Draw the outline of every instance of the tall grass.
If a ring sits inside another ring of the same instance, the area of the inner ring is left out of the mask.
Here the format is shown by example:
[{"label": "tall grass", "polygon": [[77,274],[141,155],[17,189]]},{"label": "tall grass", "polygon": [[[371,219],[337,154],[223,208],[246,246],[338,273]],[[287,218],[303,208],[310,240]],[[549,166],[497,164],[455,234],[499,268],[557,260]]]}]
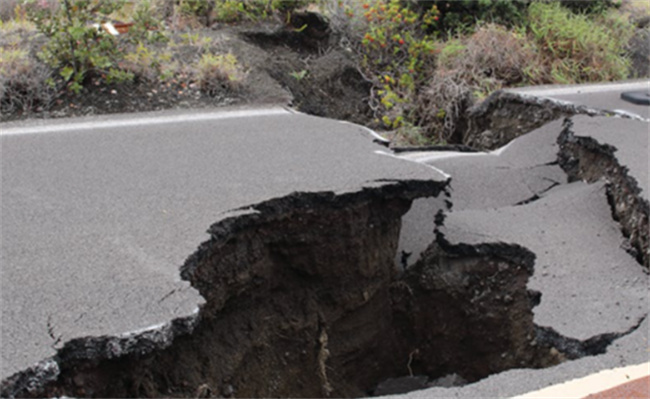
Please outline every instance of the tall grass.
[{"label": "tall grass", "polygon": [[629,71],[629,61],[624,55],[624,47],[633,33],[633,27],[626,21],[605,15],[597,19],[590,19],[586,14],[574,14],[557,2],[534,2],[528,8],[528,27],[533,39],[538,45],[550,70],[552,80],[557,83],[577,83],[597,81],[607,81],[625,79]]}]

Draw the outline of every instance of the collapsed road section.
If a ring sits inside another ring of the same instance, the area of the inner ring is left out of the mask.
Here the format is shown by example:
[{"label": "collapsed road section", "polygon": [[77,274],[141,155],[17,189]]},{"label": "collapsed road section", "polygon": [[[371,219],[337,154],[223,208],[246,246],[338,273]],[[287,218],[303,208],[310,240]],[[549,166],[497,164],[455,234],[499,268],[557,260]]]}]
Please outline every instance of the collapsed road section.
[{"label": "collapsed road section", "polygon": [[[2,397],[80,396],[135,397],[183,396],[302,397],[380,395],[445,384],[470,382],[515,367],[544,367],[563,360],[551,346],[535,343],[533,313],[537,295],[526,287],[534,268],[534,254],[517,245],[431,247],[421,263],[404,272],[394,263],[403,216],[416,198],[449,197],[447,176],[431,167],[384,155],[362,128],[316,118],[277,112],[242,120],[239,115],[196,118],[190,126],[175,119],[151,126],[122,120],[118,133],[105,123],[65,127],[48,134],[7,129],[3,137],[3,228],[3,266],[3,319]],[[215,219],[206,238],[195,233]],[[187,247],[203,240],[198,250]],[[180,282],[176,265],[183,265]]]},{"label": "collapsed road section", "polygon": [[[3,219],[3,340],[2,397],[353,397],[379,395],[482,397],[515,395],[535,381],[553,381],[560,374],[575,374],[637,359],[628,349],[647,342],[647,274],[620,245],[624,237],[613,219],[605,182],[576,183],[558,154],[558,142],[567,143],[566,122],[555,120],[491,153],[408,154],[420,164],[390,156],[360,127],[275,110],[242,120],[242,114],[199,118],[192,125],[176,120],[151,126],[125,121],[117,133],[109,125],[62,129],[51,135],[3,135],[3,214],[10,214],[6,231]],[[515,390],[490,391],[491,386],[508,387],[506,377],[528,370]],[[207,236],[197,233],[211,224]]]},{"label": "collapsed road section", "polygon": [[[531,293],[525,287],[533,268],[534,256],[522,247],[500,245],[472,250],[453,246],[429,251],[427,260],[401,276],[393,262],[399,236],[401,217],[410,207],[409,193],[437,194],[442,186],[408,182],[339,195],[328,193],[296,194],[262,203],[212,226],[211,236],[184,265],[183,274],[206,300],[194,330],[182,333],[167,347],[152,348],[144,341],[127,351],[119,349],[120,341],[109,338],[82,338],[66,343],[55,357],[60,374],[36,390],[22,387],[10,393],[23,396],[151,397],[208,395],[232,397],[356,397],[376,393],[396,393],[384,382],[390,378],[441,377],[455,373],[470,382],[513,367],[541,367],[561,361],[548,345],[531,345],[534,335]],[[375,392],[381,381],[383,391]]]},{"label": "collapsed road section", "polygon": [[589,118],[577,116],[566,121],[562,134],[557,138],[561,148],[559,156],[560,164],[567,173],[571,180],[584,180],[592,182],[602,179],[608,181],[607,194],[612,207],[612,213],[615,219],[620,222],[621,228],[628,241],[628,251],[642,264],[648,269],[650,260],[650,232],[649,217],[650,213],[648,163],[648,142],[649,128],[648,123],[636,120],[620,120],[608,118]]},{"label": "collapsed road section", "polygon": [[[410,398],[451,397],[511,397],[605,369],[646,362],[648,346],[648,271],[645,265],[643,237],[647,237],[647,175],[649,123],[638,118],[579,116],[550,122],[516,139],[504,147],[488,153],[446,152],[411,152],[401,156],[437,167],[451,175],[450,198],[447,203],[437,198],[417,199],[405,217],[397,260],[408,272],[426,259],[431,240],[444,249],[449,245],[471,249],[497,242],[524,247],[535,256],[535,268],[526,286],[539,302],[533,309],[534,339],[530,344],[547,346],[565,362],[542,370],[512,370],[490,376],[476,383],[460,387],[434,388],[402,396]],[[425,215],[438,214],[433,220]]]},{"label": "collapsed road section", "polygon": [[[447,177],[432,168],[376,153],[381,149],[362,127],[291,113],[282,109],[268,109],[139,118],[113,116],[111,120],[91,119],[77,123],[55,122],[42,127],[36,123],[26,126],[4,126],[0,138],[2,146],[2,352],[1,371],[3,396],[39,395],[39,388],[62,377],[68,365],[160,350],[203,326],[206,303],[202,287],[180,278],[179,268],[199,245],[215,233],[203,233],[211,225],[235,216],[228,211],[287,197],[297,191],[305,194],[289,204],[300,203],[306,216],[317,206],[319,192],[341,207],[358,196],[358,212],[372,212],[379,226],[395,229],[395,214],[415,197],[435,195],[447,185]],[[382,194],[394,209],[387,209],[385,216],[375,207]],[[88,385],[80,375],[73,379],[82,388]],[[362,215],[350,215],[349,225]],[[391,245],[376,241],[374,245]]]}]

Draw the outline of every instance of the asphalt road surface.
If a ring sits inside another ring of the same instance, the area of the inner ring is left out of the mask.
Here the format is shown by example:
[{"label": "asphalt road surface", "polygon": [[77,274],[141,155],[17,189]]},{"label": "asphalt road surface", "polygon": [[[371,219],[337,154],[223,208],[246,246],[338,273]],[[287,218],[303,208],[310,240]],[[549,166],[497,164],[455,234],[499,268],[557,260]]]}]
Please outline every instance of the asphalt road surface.
[{"label": "asphalt road surface", "polygon": [[[419,152],[387,157],[385,148],[372,143],[373,135],[362,127],[275,109],[141,116],[107,116],[76,121],[40,121],[0,125],[1,196],[2,379],[53,355],[62,344],[74,337],[123,334],[144,329],[196,312],[203,298],[178,276],[178,268],[207,236],[206,228],[230,215],[229,211],[295,192],[349,192],[388,181],[444,179],[451,175],[452,208],[441,230],[450,241],[475,244],[487,242],[518,243],[538,256],[529,288],[542,292],[541,304],[535,308],[535,322],[577,341],[608,333],[626,333],[601,355],[586,357],[543,370],[510,370],[460,388],[433,388],[397,396],[401,398],[469,397],[511,397],[613,367],[643,363],[648,361],[648,275],[622,247],[624,239],[610,211],[603,183],[569,182],[556,162],[561,121],[553,122],[491,153]],[[618,159],[638,182],[647,201],[648,173],[648,122],[606,118],[575,118],[576,133],[616,147]],[[620,101],[620,91],[647,87],[647,81],[636,84],[524,89],[520,92],[607,109],[622,110],[649,119],[648,108]],[[442,199],[417,199],[404,220],[400,248],[411,253],[410,265],[433,239],[433,215],[445,205]]]},{"label": "asphalt road surface", "polygon": [[208,236],[205,232],[212,224],[228,216],[228,211],[297,192],[350,192],[391,180],[445,180],[445,176],[430,167],[378,153],[387,149],[374,143],[367,129],[350,124],[292,113],[281,108],[184,115],[169,114],[140,118],[124,116],[67,122],[16,124],[1,126],[2,262],[2,357],[0,373],[3,379],[55,354],[55,350],[74,337],[118,335],[149,328],[196,312],[203,300],[197,292],[179,277],[179,268]]},{"label": "asphalt road surface", "polygon": [[551,86],[536,86],[523,88],[511,89],[508,91],[524,94],[555,99],[583,105],[594,108],[610,110],[610,111],[621,110],[633,114],[638,115],[646,119],[650,119],[650,107],[646,105],[638,105],[621,99],[622,92],[639,91],[650,91],[650,81],[646,80],[639,81],[634,81],[615,83],[608,83],[587,85]]},{"label": "asphalt road surface", "polygon": [[[628,333],[613,343],[603,355],[585,357],[543,370],[512,370],[491,376],[477,383],[457,388],[433,388],[398,396],[404,398],[462,397],[512,397],[612,368],[648,362],[648,312],[650,308],[648,292],[648,273],[624,249],[624,239],[618,223],[614,221],[603,181],[591,184],[567,181],[567,177],[557,164],[558,145],[556,141],[562,130],[562,121],[558,120],[518,138],[503,148],[487,153],[470,154],[457,152],[416,152],[400,154],[405,158],[435,166],[451,176],[451,201],[453,206],[440,230],[451,243],[476,244],[502,242],[522,245],[536,254],[535,271],[527,286],[542,293],[541,302],[533,311],[536,325],[551,328],[570,340],[582,341],[605,334]],[[580,116],[574,117],[572,130],[576,136],[587,137],[614,147],[616,159],[638,183],[641,197],[648,201],[648,143],[650,132],[648,108],[619,100],[621,91],[649,88],[647,82],[622,84],[547,88],[529,88],[516,91],[529,95],[536,95],[609,110],[622,110],[647,120]],[[434,214],[444,206],[438,199],[418,199],[404,219],[400,250],[413,253],[410,264],[415,262],[419,253],[433,240]]]}]

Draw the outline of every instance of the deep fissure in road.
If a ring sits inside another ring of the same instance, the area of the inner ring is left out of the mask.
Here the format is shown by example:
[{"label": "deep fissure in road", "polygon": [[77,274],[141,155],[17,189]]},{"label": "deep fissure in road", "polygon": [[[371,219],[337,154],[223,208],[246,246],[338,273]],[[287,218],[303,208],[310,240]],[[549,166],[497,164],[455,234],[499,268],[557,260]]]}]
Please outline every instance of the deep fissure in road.
[{"label": "deep fissure in road", "polygon": [[437,385],[469,383],[510,368],[552,366],[566,358],[559,348],[563,337],[535,327],[532,310],[540,296],[525,287],[532,274],[535,256],[525,248],[508,244],[450,245],[441,234],[413,266],[402,272],[394,263],[402,220],[414,197],[440,194],[445,185],[438,182],[388,182],[380,186],[340,195],[331,193],[297,194],[259,204],[210,227],[211,239],[203,244],[182,268],[182,274],[207,300],[196,319],[177,320],[161,331],[121,340],[114,337],[81,338],[66,343],[55,358],[57,365],[48,383],[36,382],[34,373],[15,377],[11,387],[3,387],[3,396],[172,397],[355,397],[403,392]]},{"label": "deep fissure in road", "polygon": [[[413,267],[402,273],[394,264],[402,217],[408,210],[412,200],[405,185],[388,185],[351,194],[298,194],[264,203],[211,227],[211,237],[188,261],[181,272],[207,299],[194,328],[180,322],[170,328],[184,329],[167,348],[155,348],[144,340],[127,350],[109,338],[79,339],[67,343],[57,356],[59,375],[43,387],[15,386],[12,394],[23,396],[64,396],[153,397],[167,396],[282,397],[353,397],[423,388],[440,377],[452,375],[455,382],[471,382],[512,367],[542,367],[562,361],[562,356],[547,345],[536,344],[532,310],[535,298],[525,287],[533,269],[534,255],[522,247],[503,245],[470,247],[433,244]],[[428,194],[438,194],[441,189],[432,183]]]},{"label": "deep fissure in road", "polygon": [[612,210],[612,217],[620,223],[621,229],[628,242],[628,252],[643,266],[650,268],[650,204],[640,195],[641,191],[635,179],[628,175],[628,168],[620,164],[614,154],[617,149],[607,144],[601,144],[592,138],[576,136],[573,130],[573,121],[566,118],[562,132],[558,139],[560,150],[558,156],[560,165],[567,174],[570,181],[581,180],[593,182],[603,178],[607,180],[607,194]]}]

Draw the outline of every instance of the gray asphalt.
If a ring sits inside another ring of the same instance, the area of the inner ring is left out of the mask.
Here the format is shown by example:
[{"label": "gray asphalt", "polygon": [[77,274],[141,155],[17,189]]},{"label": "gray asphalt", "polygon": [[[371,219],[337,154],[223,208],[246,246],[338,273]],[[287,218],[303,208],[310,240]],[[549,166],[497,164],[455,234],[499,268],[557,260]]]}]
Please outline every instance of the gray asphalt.
[{"label": "gray asphalt", "polygon": [[[529,288],[542,292],[542,303],[534,309],[536,324],[552,327],[567,337],[585,339],[604,332],[625,332],[648,313],[648,276],[621,247],[624,238],[611,216],[602,184],[570,183],[555,163],[560,122],[553,122],[491,153],[470,155],[458,153],[407,153],[401,159],[379,153],[387,150],[372,143],[366,128],[275,110],[271,112],[181,115],[170,113],[145,119],[93,117],[76,126],[63,121],[0,125],[1,220],[2,356],[1,379],[54,354],[55,349],[71,338],[92,335],[120,335],[194,313],[202,301],[197,292],[179,279],[178,268],[207,236],[205,230],[231,210],[297,191],[355,191],[383,180],[444,179],[432,166],[452,176],[452,208],[442,230],[452,242],[476,243],[501,241],[523,245],[538,256]],[[572,361],[544,370],[511,370],[461,388],[424,390],[399,396],[403,398],[458,397],[508,397],[603,369],[648,361],[648,319],[638,329],[611,345],[606,354]],[[575,132],[615,146],[617,156],[647,195],[648,158],[647,123],[634,124],[621,118],[576,118]],[[527,94],[544,96],[605,109],[620,109],[648,118],[648,109],[619,100],[621,86],[583,89],[573,87],[520,89]],[[433,215],[444,206],[445,198],[416,200],[403,222],[400,249],[412,253],[410,264],[433,239]],[[645,83],[624,86],[626,90]]]},{"label": "gray asphalt", "polygon": [[[475,244],[501,242],[523,245],[536,254],[535,271],[527,286],[542,293],[541,302],[533,311],[536,325],[551,327],[564,336],[581,340],[605,333],[620,333],[634,328],[640,320],[644,320],[640,327],[612,344],[605,354],[567,362],[544,370],[512,370],[491,376],[477,383],[458,388],[434,388],[398,396],[404,398],[456,397],[461,398],[514,396],[606,369],[648,362],[648,312],[650,308],[647,273],[623,248],[624,239],[619,226],[612,218],[603,182],[588,184],[581,182],[567,184],[566,177],[554,162],[558,151],[556,140],[561,131],[561,121],[556,121],[515,140],[503,148],[492,152],[472,155],[451,152],[407,153],[404,157],[435,166],[451,176],[452,211],[448,212],[441,231],[451,243]],[[637,181],[646,199],[648,187],[648,139],[650,124],[638,120],[580,116],[573,118],[575,136],[591,137],[600,143],[615,146],[617,159]],[[647,118],[649,109],[618,100],[621,88],[648,87],[646,82],[595,87],[530,88],[519,91],[529,95],[538,95],[609,110],[622,110]],[[404,219],[400,249],[413,253],[410,264],[433,238],[433,214],[444,207],[439,199],[418,199]],[[527,197],[533,200],[522,204],[521,199]]]},{"label": "gray asphalt", "polygon": [[650,119],[650,107],[643,105],[637,105],[621,99],[621,93],[628,91],[650,91],[650,80],[637,80],[635,81],[596,84],[592,85],[567,85],[539,86],[511,89],[509,91],[530,95],[550,98],[579,104],[594,108],[603,109],[612,111],[621,110],[640,116],[646,119]]},{"label": "gray asphalt", "polygon": [[586,116],[577,116],[573,118],[574,130],[577,136],[590,137],[600,144],[606,144],[614,147],[617,160],[628,169],[627,173],[636,180],[641,191],[641,196],[647,200],[650,199],[649,192],[649,148],[650,130],[648,124],[632,120],[602,117],[591,118]]},{"label": "gray asphalt", "polygon": [[212,114],[162,115],[144,120],[126,116],[85,120],[80,125],[63,122],[0,125],[1,185],[1,239],[2,357],[0,375],[3,379],[50,356],[69,339],[87,336],[120,335],[165,323],[174,318],[192,315],[203,301],[199,294],[179,277],[179,268],[208,236],[205,231],[229,211],[295,192],[353,192],[389,180],[445,180],[444,176],[428,166],[377,153],[385,148],[373,143],[366,128],[276,109]]},{"label": "gray asphalt", "polygon": [[[515,205],[530,200],[556,185],[566,183],[567,176],[556,163],[558,148],[556,140],[562,128],[562,120],[557,120],[519,138],[503,148],[489,153],[435,152],[418,152],[404,153],[403,158],[432,165],[451,175],[452,208],[454,212],[468,209],[483,210]],[[410,253],[407,264],[414,264],[423,250],[434,240],[434,215],[445,206],[442,198],[434,199],[416,199],[410,212],[404,217],[399,252]]]},{"label": "gray asphalt", "polygon": [[564,336],[584,340],[600,334],[627,331],[647,314],[648,277],[637,262],[621,248],[623,237],[619,228],[612,218],[603,182],[590,185],[578,182],[552,189],[539,200],[526,205],[487,210],[469,210],[450,213],[442,230],[449,242],[472,244],[495,242],[516,243],[529,249],[536,254],[535,271],[528,284],[528,288],[542,292],[542,302],[534,310],[534,321],[538,326],[551,327]]}]

